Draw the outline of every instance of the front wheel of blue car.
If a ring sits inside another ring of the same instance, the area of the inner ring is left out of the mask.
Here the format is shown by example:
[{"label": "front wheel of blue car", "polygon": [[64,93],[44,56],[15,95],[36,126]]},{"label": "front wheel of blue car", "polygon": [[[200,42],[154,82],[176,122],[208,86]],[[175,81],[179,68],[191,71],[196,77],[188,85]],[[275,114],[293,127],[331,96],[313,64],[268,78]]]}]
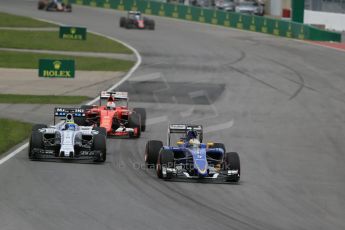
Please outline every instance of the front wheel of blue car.
[{"label": "front wheel of blue car", "polygon": [[241,170],[240,165],[240,161],[239,154],[236,152],[229,152],[225,154],[225,168],[228,172],[228,176],[227,181],[232,182],[238,182],[240,179]]},{"label": "front wheel of blue car", "polygon": [[156,165],[160,151],[163,146],[163,142],[158,140],[151,140],[147,142],[145,150],[145,155],[144,157],[147,167],[151,168],[151,167]]},{"label": "front wheel of blue car", "polygon": [[159,153],[158,161],[156,167],[156,171],[158,178],[165,179],[171,179],[172,177],[172,173],[167,170],[173,168],[174,168],[174,155],[172,151],[170,150],[165,149],[161,149],[161,150]]}]

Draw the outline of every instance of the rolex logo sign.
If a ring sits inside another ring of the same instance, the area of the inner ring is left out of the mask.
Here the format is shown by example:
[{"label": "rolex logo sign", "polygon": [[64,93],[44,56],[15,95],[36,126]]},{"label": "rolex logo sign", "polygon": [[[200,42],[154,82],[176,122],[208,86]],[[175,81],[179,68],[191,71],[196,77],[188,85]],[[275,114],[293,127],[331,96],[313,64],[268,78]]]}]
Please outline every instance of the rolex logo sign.
[{"label": "rolex logo sign", "polygon": [[54,68],[55,70],[59,70],[61,67],[61,61],[55,61],[53,62]]},{"label": "rolex logo sign", "polygon": [[39,77],[50,78],[74,78],[75,76],[75,64],[74,60],[60,60],[44,59],[40,59],[39,62]]},{"label": "rolex logo sign", "polygon": [[59,34],[59,38],[64,39],[81,40],[86,40],[86,36],[87,32],[86,28],[79,27],[75,27],[61,26],[60,29]]},{"label": "rolex logo sign", "polygon": [[76,32],[76,28],[73,27],[70,29],[70,32],[73,36]]}]

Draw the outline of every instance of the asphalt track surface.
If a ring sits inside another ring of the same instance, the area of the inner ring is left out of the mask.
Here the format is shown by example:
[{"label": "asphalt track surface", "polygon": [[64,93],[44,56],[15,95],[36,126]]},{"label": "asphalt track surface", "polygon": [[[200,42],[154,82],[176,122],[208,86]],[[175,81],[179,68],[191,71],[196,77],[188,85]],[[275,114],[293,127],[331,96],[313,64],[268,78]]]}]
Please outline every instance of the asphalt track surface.
[{"label": "asphalt track surface", "polygon": [[[35,230],[58,229],[252,229],[345,229],[345,171],[344,167],[345,137],[345,75],[345,53],[295,41],[213,26],[156,18],[156,31],[125,30],[118,27],[119,18],[124,12],[75,6],[72,14],[51,13],[36,11],[36,1],[1,0],[0,10],[29,16],[33,16],[68,24],[85,26],[94,31],[118,38],[137,48],[143,58],[142,65],[131,78],[119,88],[130,91],[132,106],[143,106],[147,108],[150,124],[140,140],[108,140],[108,161],[103,165],[45,162],[33,162],[28,160],[26,151],[21,152],[0,167],[0,230],[18,229]],[[212,184],[167,182],[158,180],[153,172],[138,167],[143,161],[144,146],[148,139],[165,139],[168,122],[199,122],[206,127],[205,139],[225,142],[228,149],[239,151],[242,167],[241,184]]]}]

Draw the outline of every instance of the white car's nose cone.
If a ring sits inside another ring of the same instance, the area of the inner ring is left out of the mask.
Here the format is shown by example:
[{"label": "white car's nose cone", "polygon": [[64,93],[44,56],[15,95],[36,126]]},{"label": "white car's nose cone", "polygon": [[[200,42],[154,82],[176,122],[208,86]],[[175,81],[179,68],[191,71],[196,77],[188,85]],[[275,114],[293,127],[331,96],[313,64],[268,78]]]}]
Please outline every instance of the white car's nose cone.
[{"label": "white car's nose cone", "polygon": [[74,131],[66,130],[62,132],[62,139],[60,152],[60,156],[72,156],[74,153],[74,136],[75,132]]}]

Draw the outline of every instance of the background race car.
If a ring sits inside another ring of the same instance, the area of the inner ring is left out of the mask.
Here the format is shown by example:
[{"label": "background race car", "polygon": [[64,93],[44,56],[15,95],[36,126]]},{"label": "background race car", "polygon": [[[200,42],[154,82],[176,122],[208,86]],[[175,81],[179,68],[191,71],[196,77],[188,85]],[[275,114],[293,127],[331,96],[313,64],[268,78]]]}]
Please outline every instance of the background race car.
[{"label": "background race car", "polygon": [[[77,108],[55,108],[54,115],[54,125],[49,127],[43,124],[36,124],[32,129],[28,154],[30,160],[47,159],[66,159],[87,160],[91,160],[95,162],[104,162],[106,159],[106,138],[103,128],[88,126],[80,126],[75,122],[74,117],[81,117],[85,116],[84,110]],[[63,118],[64,121],[55,125],[55,118],[58,117]]]},{"label": "background race car", "polygon": [[[91,125],[95,127],[104,127],[106,131],[108,137],[126,137],[137,138],[141,136],[141,132],[145,131],[146,127],[146,110],[143,108],[135,108],[131,111],[128,106],[129,102],[128,93],[126,92],[110,92],[102,91],[100,95],[99,106],[95,105],[91,106],[85,105],[81,107],[85,110],[86,117],[85,115],[84,121],[86,125]],[[106,101],[106,105],[103,105],[105,99]]]},{"label": "background race car", "polygon": [[[212,143],[210,142],[206,144],[202,143],[203,135],[203,129],[201,125],[171,124],[168,130],[167,146],[163,146],[162,141],[156,140],[151,140],[147,142],[145,152],[145,162],[150,167],[154,166],[158,177],[165,179],[179,178],[188,179],[195,179],[203,181],[208,180],[216,180],[224,182],[238,182],[240,179],[241,170],[240,169],[240,159],[238,153],[234,152],[227,152],[223,143]],[[172,139],[178,134],[177,146],[172,146]]]},{"label": "background race car", "polygon": [[135,28],[140,29],[145,29],[154,30],[155,28],[155,24],[154,20],[147,18],[142,16],[141,12],[137,11],[130,11],[127,13],[127,17],[121,17],[120,20],[120,27],[123,27],[129,29]]},{"label": "background race car", "polygon": [[72,5],[68,3],[66,5],[64,2],[58,1],[57,2],[49,0],[39,0],[38,5],[38,9],[41,10],[51,11],[64,12],[72,12]]}]

